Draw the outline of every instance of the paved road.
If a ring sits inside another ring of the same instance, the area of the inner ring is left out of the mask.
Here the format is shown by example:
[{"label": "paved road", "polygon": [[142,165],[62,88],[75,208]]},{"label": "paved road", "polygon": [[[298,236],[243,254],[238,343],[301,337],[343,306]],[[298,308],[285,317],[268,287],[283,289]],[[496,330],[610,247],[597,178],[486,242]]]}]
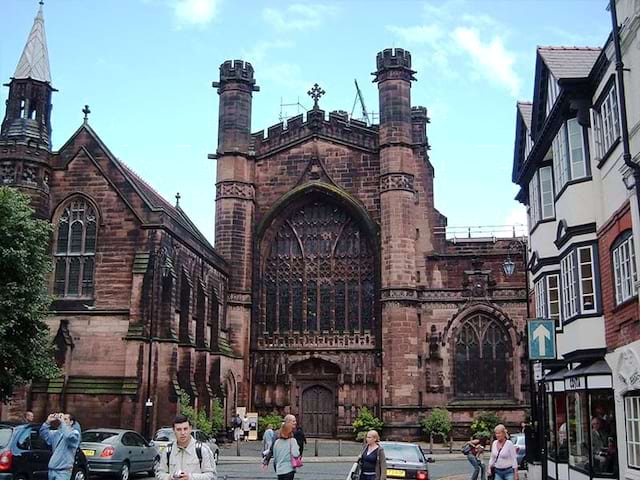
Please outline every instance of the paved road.
[{"label": "paved road", "polygon": [[[351,464],[346,462],[334,463],[313,463],[309,462],[302,468],[301,468],[296,476],[296,480],[345,480],[347,474],[351,468]],[[258,463],[251,463],[235,464],[222,462],[218,467],[218,480],[224,480],[275,479],[275,475],[271,466],[267,471],[263,471]],[[470,467],[466,460],[455,460],[438,462],[430,465],[431,480],[435,480],[446,476],[464,474],[469,473]],[[146,477],[136,476],[135,480],[141,480]]]}]

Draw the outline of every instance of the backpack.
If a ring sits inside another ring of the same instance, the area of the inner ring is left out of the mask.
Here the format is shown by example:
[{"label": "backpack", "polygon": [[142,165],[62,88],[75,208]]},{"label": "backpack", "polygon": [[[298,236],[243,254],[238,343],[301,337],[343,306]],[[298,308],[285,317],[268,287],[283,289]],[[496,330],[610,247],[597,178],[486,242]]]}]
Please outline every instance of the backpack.
[{"label": "backpack", "polygon": [[[202,443],[198,441],[196,443],[196,454],[199,460],[199,464],[201,470],[202,467]],[[166,453],[167,457],[167,468],[169,468],[170,460],[170,455],[172,451],[173,443],[174,442],[172,442],[167,445],[167,449]]]},{"label": "backpack", "polygon": [[472,446],[468,443],[462,447],[461,451],[464,455],[468,455],[470,452],[471,454]]},{"label": "backpack", "polygon": [[242,424],[242,420],[238,417],[234,417],[232,422],[232,426],[235,428],[237,428],[241,426]]}]

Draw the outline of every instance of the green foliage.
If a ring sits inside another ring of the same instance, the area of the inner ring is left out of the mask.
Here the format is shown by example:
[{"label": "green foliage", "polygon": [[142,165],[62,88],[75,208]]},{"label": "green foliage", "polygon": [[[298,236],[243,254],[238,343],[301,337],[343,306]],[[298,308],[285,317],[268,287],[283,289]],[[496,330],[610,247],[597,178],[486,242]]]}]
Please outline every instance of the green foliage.
[{"label": "green foliage", "polygon": [[53,347],[47,326],[44,321],[50,302],[47,292],[47,278],[51,268],[51,262],[48,250],[52,228],[48,222],[34,218],[33,213],[28,196],[14,189],[0,186],[0,401],[6,401],[16,387],[34,379],[47,379],[54,378],[60,374],[53,357]]},{"label": "green foliage", "polygon": [[276,431],[280,428],[284,420],[282,416],[275,412],[261,416],[259,416],[258,423],[258,434],[261,439],[268,425],[271,425],[272,429]]},{"label": "green foliage", "polygon": [[471,430],[475,438],[490,438],[496,425],[503,423],[503,420],[495,412],[480,411],[476,416],[471,425]]},{"label": "green foliage", "polygon": [[356,434],[356,440],[361,441],[366,437],[366,433],[371,430],[375,430],[380,434],[384,425],[383,421],[373,415],[373,413],[364,405],[358,412],[356,419],[353,421],[352,425],[353,429]]},{"label": "green foliage", "polygon": [[211,417],[207,416],[206,412],[202,409],[198,410],[191,405],[191,400],[189,395],[183,392],[180,396],[180,413],[186,416],[191,422],[194,428],[202,431],[209,436],[214,436],[223,429],[223,412],[220,401],[216,398],[214,400]]},{"label": "green foliage", "polygon": [[449,411],[443,408],[434,408],[427,417],[423,419],[421,423],[423,431],[429,436],[431,434],[440,435],[444,438],[448,437],[452,427]]}]

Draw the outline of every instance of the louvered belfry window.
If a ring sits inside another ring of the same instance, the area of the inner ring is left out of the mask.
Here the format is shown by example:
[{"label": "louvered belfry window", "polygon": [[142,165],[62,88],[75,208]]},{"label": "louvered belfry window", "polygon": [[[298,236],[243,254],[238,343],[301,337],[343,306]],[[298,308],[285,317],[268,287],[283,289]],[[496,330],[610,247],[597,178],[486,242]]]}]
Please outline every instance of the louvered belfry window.
[{"label": "louvered belfry window", "polygon": [[482,314],[478,314],[466,320],[458,331],[455,340],[455,393],[457,398],[478,398],[482,399],[503,398],[510,396],[511,388],[510,382],[511,362],[511,344],[508,333],[502,324],[496,319]]},{"label": "louvered belfry window", "polygon": [[57,236],[54,254],[55,265],[54,284],[54,295],[59,297],[92,298],[94,294],[95,258],[97,234],[97,221],[95,209],[83,198],[75,198],[67,203],[57,223]]},{"label": "louvered belfry window", "polygon": [[281,223],[272,241],[264,269],[261,301],[263,328],[267,334],[282,334],[290,332],[313,332],[320,333],[369,331],[375,323],[374,292],[374,260],[369,239],[355,219],[339,206],[316,201],[296,209]]}]

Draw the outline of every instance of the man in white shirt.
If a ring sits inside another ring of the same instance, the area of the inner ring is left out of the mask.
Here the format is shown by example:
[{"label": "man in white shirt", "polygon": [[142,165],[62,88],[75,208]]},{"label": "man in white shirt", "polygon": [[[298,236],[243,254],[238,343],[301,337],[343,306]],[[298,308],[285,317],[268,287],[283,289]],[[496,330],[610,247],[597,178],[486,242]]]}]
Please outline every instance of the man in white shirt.
[{"label": "man in white shirt", "polygon": [[183,415],[179,415],[174,419],[173,428],[176,438],[175,444],[169,444],[167,451],[160,455],[160,462],[155,476],[159,480],[217,480],[216,468],[213,454],[207,445],[197,442],[192,436],[192,427],[190,421]]}]

